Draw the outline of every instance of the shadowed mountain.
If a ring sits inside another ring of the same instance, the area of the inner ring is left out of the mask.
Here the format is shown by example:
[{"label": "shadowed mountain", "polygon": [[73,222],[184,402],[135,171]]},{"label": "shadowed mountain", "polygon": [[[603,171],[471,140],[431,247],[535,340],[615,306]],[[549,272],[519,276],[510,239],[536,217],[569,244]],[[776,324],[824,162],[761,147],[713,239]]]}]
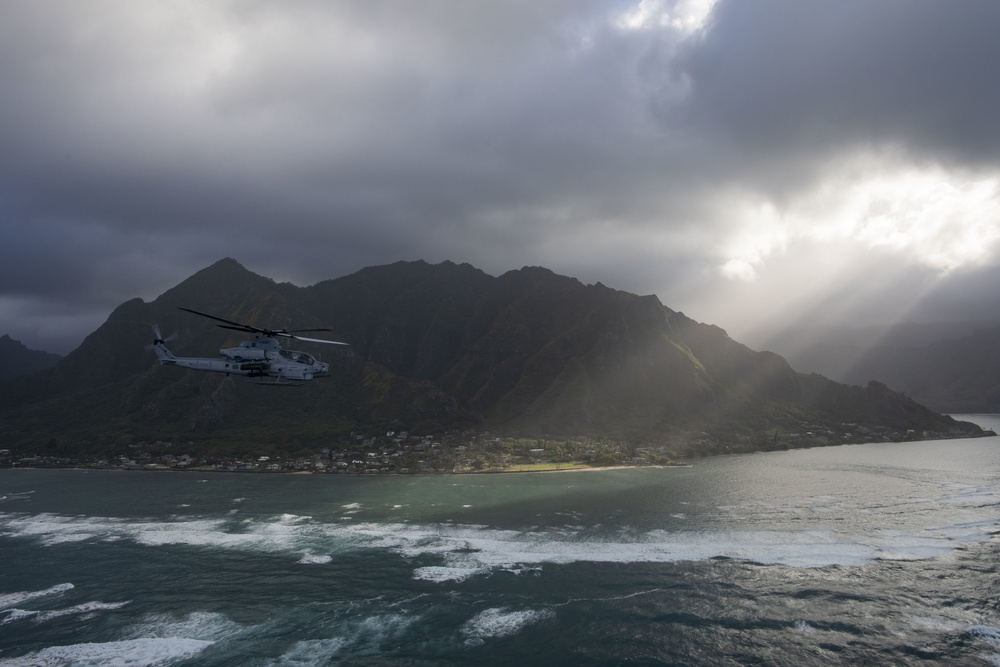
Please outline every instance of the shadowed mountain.
[{"label": "shadowed mountain", "polygon": [[916,344],[889,340],[872,344],[820,342],[803,351],[795,360],[799,367],[814,369],[843,382],[860,383],[875,379],[927,406],[943,412],[968,413],[1000,413],[1000,326],[980,326],[966,335],[945,335],[942,339]]},{"label": "shadowed mountain", "polygon": [[54,366],[62,357],[56,354],[42,351],[29,349],[19,341],[13,339],[8,335],[2,335],[0,339],[0,381],[34,373]]},{"label": "shadowed mountain", "polygon": [[[278,284],[226,259],[206,268],[149,303],[136,299],[122,304],[82,345],[49,371],[2,385],[4,437],[11,447],[24,448],[43,443],[57,451],[99,451],[110,442],[173,439],[236,450],[251,443],[267,442],[285,450],[321,445],[348,432],[392,428],[418,431],[475,427],[540,434],[604,435],[642,440],[677,438],[702,431],[759,433],[800,428],[804,424],[849,422],[877,430],[930,430],[940,433],[976,433],[979,429],[939,416],[882,386],[847,387],[818,376],[798,374],[778,355],[755,352],[729,338],[721,328],[696,322],[662,305],[656,297],[633,295],[530,267],[493,277],[468,265],[405,262],[367,269],[308,287]],[[332,375],[295,388],[269,389],[234,377],[157,366],[143,345],[152,339],[151,324],[179,337],[170,347],[178,356],[209,356],[247,336],[213,326],[212,322],[178,310],[181,306],[236,321],[277,328],[333,327],[332,337],[351,343],[342,350],[299,341],[290,346],[325,357]]]}]

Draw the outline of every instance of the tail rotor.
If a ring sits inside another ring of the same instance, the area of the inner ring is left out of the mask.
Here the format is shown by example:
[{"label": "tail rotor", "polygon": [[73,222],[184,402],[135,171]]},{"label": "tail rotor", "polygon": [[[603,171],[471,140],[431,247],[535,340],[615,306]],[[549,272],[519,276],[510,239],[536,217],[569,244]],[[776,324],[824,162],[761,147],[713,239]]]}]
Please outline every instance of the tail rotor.
[{"label": "tail rotor", "polygon": [[151,343],[146,345],[145,348],[147,351],[152,350],[160,351],[165,343],[173,341],[177,339],[177,335],[176,333],[169,335],[171,336],[164,337],[158,324],[152,324],[152,330],[154,334],[154,339]]}]

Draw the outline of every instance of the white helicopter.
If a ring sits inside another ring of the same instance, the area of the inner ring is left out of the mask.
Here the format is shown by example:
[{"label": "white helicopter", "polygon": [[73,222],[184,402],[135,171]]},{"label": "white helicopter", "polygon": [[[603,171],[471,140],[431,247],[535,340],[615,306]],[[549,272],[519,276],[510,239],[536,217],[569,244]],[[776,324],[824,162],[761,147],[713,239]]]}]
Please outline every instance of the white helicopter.
[{"label": "white helicopter", "polygon": [[153,327],[155,337],[152,347],[161,365],[172,365],[195,370],[259,378],[258,384],[284,385],[297,384],[329,373],[329,365],[319,361],[307,353],[282,348],[277,338],[287,338],[309,342],[339,345],[349,345],[343,342],[303,337],[296,334],[331,330],[326,328],[310,329],[265,329],[228,320],[186,308],[179,308],[184,311],[224,323],[216,325],[222,328],[258,334],[254,340],[243,341],[238,347],[219,349],[222,358],[177,357],[167,347],[158,327]]}]

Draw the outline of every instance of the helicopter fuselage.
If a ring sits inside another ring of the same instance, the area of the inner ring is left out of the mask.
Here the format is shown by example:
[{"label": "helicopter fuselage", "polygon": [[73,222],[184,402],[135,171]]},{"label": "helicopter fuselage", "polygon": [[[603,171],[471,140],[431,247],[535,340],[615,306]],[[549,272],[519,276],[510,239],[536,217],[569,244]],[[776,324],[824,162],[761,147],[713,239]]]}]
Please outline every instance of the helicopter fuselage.
[{"label": "helicopter fuselage", "polygon": [[308,381],[320,376],[328,374],[329,365],[318,361],[308,353],[285,349],[272,337],[262,337],[254,340],[244,341],[237,347],[219,349],[220,358],[188,357],[178,357],[172,354],[161,340],[154,342],[153,348],[161,365],[172,365],[199,371],[214,372],[258,378],[274,378],[275,382],[292,381]]}]

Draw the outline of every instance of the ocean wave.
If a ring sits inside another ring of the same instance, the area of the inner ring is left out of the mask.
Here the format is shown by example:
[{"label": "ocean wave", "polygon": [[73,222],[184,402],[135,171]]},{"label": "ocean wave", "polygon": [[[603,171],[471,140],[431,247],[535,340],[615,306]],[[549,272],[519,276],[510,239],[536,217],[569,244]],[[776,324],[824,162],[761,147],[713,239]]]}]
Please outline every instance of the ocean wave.
[{"label": "ocean wave", "polygon": [[338,654],[349,654],[354,657],[369,655],[376,656],[382,655],[382,646],[387,642],[398,642],[410,629],[412,625],[420,620],[420,616],[397,614],[378,614],[361,618],[349,619],[331,630],[334,636],[319,638],[299,640],[290,645],[282,655],[261,664],[271,667],[303,667],[335,664]]},{"label": "ocean wave", "polygon": [[0,610],[5,610],[14,605],[21,604],[32,599],[54,595],[60,595],[74,588],[73,583],[60,583],[49,588],[37,591],[28,591],[0,594]]},{"label": "ocean wave", "polygon": [[170,614],[150,614],[142,621],[130,627],[125,633],[125,638],[136,639],[164,639],[178,637],[213,642],[232,638],[247,632],[248,628],[230,619],[222,613],[197,611],[181,616]]},{"label": "ocean wave", "polygon": [[285,653],[269,664],[275,667],[306,667],[314,665],[328,665],[333,658],[342,650],[347,642],[344,638],[338,638],[304,640],[295,642]]},{"label": "ocean wave", "polygon": [[175,637],[171,638],[134,639],[102,643],[89,643],[50,647],[18,657],[0,659],[0,667],[85,667],[104,667],[108,665],[119,665],[123,667],[149,667],[194,657],[214,642]]},{"label": "ocean wave", "polygon": [[526,626],[554,616],[554,612],[548,609],[511,611],[506,608],[491,608],[481,612],[466,622],[461,628],[461,632],[471,640],[511,636],[519,632]]},{"label": "ocean wave", "polygon": [[984,539],[990,533],[991,521],[973,526],[949,527],[913,534],[891,531],[876,531],[868,536],[829,530],[795,531],[754,530],[740,531],[676,531],[654,530],[640,533],[627,529],[598,538],[582,531],[551,530],[515,531],[456,525],[419,526],[396,524],[377,527],[367,524],[357,526],[357,533],[369,535],[371,545],[393,550],[408,558],[437,555],[444,564],[415,568],[414,578],[438,582],[460,581],[481,573],[549,564],[565,564],[574,562],[651,563],[698,561],[719,558],[810,568],[837,565],[860,565],[876,560],[914,560],[938,557],[952,551],[959,542]]},{"label": "ocean wave", "polygon": [[477,567],[433,566],[420,567],[415,569],[413,575],[413,579],[429,581],[434,583],[453,582],[457,582],[462,581],[474,576],[488,572],[489,568],[481,566]]},{"label": "ocean wave", "polygon": [[990,626],[979,625],[970,627],[965,630],[965,634],[976,639],[987,646],[992,653],[982,654],[981,657],[987,662],[993,665],[1000,667],[1000,647],[1000,629]]},{"label": "ocean wave", "polygon": [[[327,564],[339,553],[373,548],[396,553],[408,559],[437,558],[439,563],[418,563],[413,578],[440,583],[460,581],[496,570],[512,570],[571,562],[655,563],[705,560],[719,558],[798,567],[853,566],[877,560],[911,560],[935,558],[953,551],[959,544],[985,540],[996,528],[997,520],[964,516],[964,520],[950,525],[918,526],[907,529],[856,531],[824,529],[806,530],[639,530],[629,527],[605,531],[573,526],[511,530],[476,524],[352,523],[319,521],[307,515],[284,514],[235,522],[227,518],[187,518],[174,516],[169,520],[132,520],[102,517],[76,517],[47,514],[0,514],[0,527],[6,535],[38,539],[47,546],[93,539],[105,541],[128,540],[150,547],[178,545],[289,554],[303,564]],[[18,604],[17,596],[5,606]]]},{"label": "ocean wave", "polygon": [[982,640],[990,644],[995,648],[1000,649],[1000,629],[990,626],[979,625],[977,626],[972,626],[966,629],[965,633],[971,636]]},{"label": "ocean wave", "polygon": [[93,614],[100,611],[110,611],[119,609],[127,605],[130,601],[111,603],[93,601],[61,609],[38,611],[13,608],[5,611],[9,612],[8,616],[0,621],[1,625],[23,620],[30,620],[36,623],[40,623],[65,616]]},{"label": "ocean wave", "polygon": [[972,626],[966,629],[966,633],[975,636],[986,637],[1000,641],[1000,629],[990,626],[978,625],[976,626]]},{"label": "ocean wave", "polygon": [[27,491],[25,492],[12,492],[0,493],[0,503],[25,500],[30,500],[30,497],[35,491]]},{"label": "ocean wave", "polygon": [[303,554],[298,563],[303,564],[325,564],[332,561],[332,556],[327,555],[314,554],[308,551]]},{"label": "ocean wave", "polygon": [[815,628],[805,621],[803,620],[797,620],[794,624],[794,629],[798,632],[805,634],[813,634],[817,632],[816,628]]}]

